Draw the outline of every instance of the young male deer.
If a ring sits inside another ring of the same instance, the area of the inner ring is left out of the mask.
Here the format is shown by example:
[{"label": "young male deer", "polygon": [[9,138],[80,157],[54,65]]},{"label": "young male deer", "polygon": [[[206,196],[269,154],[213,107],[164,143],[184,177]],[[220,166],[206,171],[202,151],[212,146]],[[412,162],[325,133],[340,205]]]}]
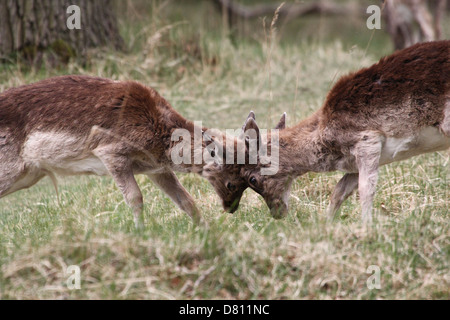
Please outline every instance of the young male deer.
[{"label": "young male deer", "polygon": [[[181,128],[190,132],[193,145],[196,129],[202,130],[176,112],[156,91],[135,82],[118,82],[100,78],[81,76],[62,76],[8,90],[0,94],[0,198],[19,190],[30,187],[47,175],[56,183],[55,175],[77,175],[82,174],[111,175],[122,192],[127,204],[132,208],[136,225],[139,225],[143,204],[142,195],[134,177],[135,174],[145,174],[158,186],[183,210],[197,222],[201,218],[192,198],[178,181],[173,171],[201,173],[208,178],[222,199],[225,209],[232,211],[237,207],[244,188],[238,181],[240,177],[236,174],[236,183],[232,175],[224,176],[220,173],[221,167],[204,161],[175,164],[171,159],[171,153],[180,142],[172,141],[172,132]],[[205,140],[200,137],[201,141],[199,153],[205,150]]]},{"label": "young male deer", "polygon": [[[346,173],[334,189],[327,212],[329,218],[333,219],[342,203],[358,187],[362,209],[362,218],[365,223],[371,221],[372,205],[377,183],[379,167],[392,162],[404,160],[423,153],[444,150],[450,147],[450,40],[418,44],[383,58],[374,65],[343,77],[339,80],[329,93],[323,107],[310,117],[291,128],[282,129],[277,133],[272,133],[279,135],[279,172],[275,175],[261,175],[260,170],[263,164],[241,166],[241,175],[251,188],[263,196],[270,209],[273,217],[278,218],[285,216],[288,208],[288,200],[291,184],[294,178],[310,171],[323,172],[339,170]],[[259,131],[254,116],[250,116],[244,125],[244,131],[250,130]],[[257,134],[257,139],[261,140],[261,135]]]}]

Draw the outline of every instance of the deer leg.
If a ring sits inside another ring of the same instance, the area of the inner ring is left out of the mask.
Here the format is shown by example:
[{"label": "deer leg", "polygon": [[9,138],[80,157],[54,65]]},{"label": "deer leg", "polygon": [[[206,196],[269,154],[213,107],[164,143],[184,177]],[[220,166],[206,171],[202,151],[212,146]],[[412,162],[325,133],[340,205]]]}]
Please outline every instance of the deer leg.
[{"label": "deer leg", "polygon": [[15,192],[20,190],[29,188],[34,185],[38,182],[46,175],[41,174],[39,175],[22,175],[16,178],[10,179],[7,177],[6,179],[0,178],[0,199]]},{"label": "deer leg", "polygon": [[16,186],[14,189],[14,186],[18,180],[19,180],[22,175],[23,174],[19,171],[20,172],[11,171],[9,166],[5,166],[0,169],[0,198],[1,198],[18,190]]},{"label": "deer leg", "polygon": [[167,194],[178,207],[184,211],[192,218],[195,223],[199,223],[201,220],[201,216],[199,211],[195,205],[194,199],[190,195],[181,184],[173,172],[172,171],[156,174],[148,174],[149,178],[160,188]]},{"label": "deer leg", "polygon": [[142,228],[143,219],[142,215],[143,207],[143,198],[139,187],[135,179],[130,160],[126,157],[103,153],[97,155],[101,160],[113,178],[116,184],[122,193],[127,204],[133,210],[134,220],[137,229]]},{"label": "deer leg", "polygon": [[358,184],[359,174],[357,173],[348,173],[343,176],[336,186],[331,196],[330,204],[327,209],[327,219],[330,221],[334,220],[337,216],[337,212],[342,204],[353,192],[357,188]]},{"label": "deer leg", "polygon": [[372,209],[374,196],[375,194],[378,177],[379,161],[381,153],[383,141],[383,137],[379,134],[375,132],[369,132],[367,133],[363,133],[361,141],[355,146],[355,150],[356,163],[359,171],[358,188],[362,210],[362,219],[363,223],[370,223],[372,220]]},{"label": "deer leg", "polygon": [[444,135],[445,135],[448,137],[450,137],[450,96],[448,97],[447,97],[445,106],[444,111],[444,119],[441,124],[440,127]]},{"label": "deer leg", "polygon": [[4,197],[17,191],[31,187],[44,177],[46,174],[38,170],[32,171],[31,172],[26,170],[24,165],[20,163],[2,163],[2,167],[0,169],[0,198]]},{"label": "deer leg", "polygon": [[360,168],[359,181],[359,189],[360,199],[362,211],[362,219],[363,223],[370,223],[372,220],[372,215],[373,201],[376,189],[376,186],[378,178],[378,168],[372,167],[369,165],[364,165]]},{"label": "deer leg", "polygon": [[118,187],[121,191],[127,204],[131,208],[133,212],[135,225],[137,229],[142,228],[143,219],[142,215],[143,207],[143,198],[142,194],[133,174],[132,170],[127,168],[127,170],[121,172],[117,172],[112,175]]}]

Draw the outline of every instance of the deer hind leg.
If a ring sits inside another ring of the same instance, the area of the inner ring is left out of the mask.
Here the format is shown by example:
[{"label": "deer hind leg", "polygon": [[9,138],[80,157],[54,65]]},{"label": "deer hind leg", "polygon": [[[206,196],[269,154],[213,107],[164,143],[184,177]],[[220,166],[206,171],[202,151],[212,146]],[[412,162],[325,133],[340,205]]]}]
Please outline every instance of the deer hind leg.
[{"label": "deer hind leg", "polygon": [[195,223],[199,223],[201,220],[201,216],[199,211],[195,205],[194,199],[190,195],[181,184],[174,173],[170,171],[162,173],[154,174],[148,174],[149,178],[160,188],[167,194],[178,207],[184,211],[192,218]]},{"label": "deer hind leg", "polygon": [[12,178],[12,180],[9,178],[4,179],[3,177],[0,177],[0,199],[15,192],[21,190],[26,189],[31,187],[41,180],[46,175],[42,173],[37,174],[22,174],[17,177]]},{"label": "deer hind leg", "polygon": [[17,170],[15,165],[13,164],[7,164],[1,163],[0,172],[0,198],[5,197],[5,196],[14,192],[17,191],[17,187],[14,187],[14,186],[23,174],[21,170]]},{"label": "deer hind leg", "polygon": [[331,196],[330,204],[327,209],[327,219],[330,221],[334,220],[337,216],[337,212],[342,204],[353,192],[357,188],[358,184],[359,174],[357,173],[348,173],[343,176],[336,186]]},{"label": "deer hind leg", "polygon": [[12,190],[17,181],[24,175],[25,171],[24,165],[18,160],[19,156],[18,147],[16,148],[12,147],[7,144],[8,135],[0,129],[0,198],[1,198],[17,190]]},{"label": "deer hind leg", "polygon": [[143,224],[143,219],[142,215],[143,207],[143,198],[139,187],[135,179],[130,160],[124,156],[119,156],[102,152],[98,152],[97,155],[103,163],[113,178],[116,184],[122,193],[127,204],[133,210],[134,220],[137,229],[141,228]]},{"label": "deer hind leg", "polygon": [[442,131],[445,136],[450,137],[450,98],[449,96],[446,100],[446,102],[444,110],[444,119],[441,124],[440,127]]},{"label": "deer hind leg", "polygon": [[[8,162],[7,159],[3,159],[0,155],[0,198],[4,197],[17,191],[31,187],[44,177],[46,174],[38,170],[29,170],[25,169],[25,165],[21,161],[17,160],[16,162]],[[2,151],[0,148],[0,152]]]},{"label": "deer hind leg", "polygon": [[375,132],[363,132],[362,134],[361,141],[356,144],[354,152],[359,173],[358,184],[358,188],[362,210],[362,219],[363,223],[370,223],[372,220],[372,213],[373,201],[375,194],[379,171],[379,162],[381,154],[384,137]]}]

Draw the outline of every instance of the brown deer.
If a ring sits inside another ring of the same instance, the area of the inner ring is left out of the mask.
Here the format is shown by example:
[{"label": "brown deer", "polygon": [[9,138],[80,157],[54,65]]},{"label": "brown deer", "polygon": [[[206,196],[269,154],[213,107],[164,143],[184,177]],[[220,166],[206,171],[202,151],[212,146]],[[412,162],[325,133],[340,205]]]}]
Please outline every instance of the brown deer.
[{"label": "brown deer", "polygon": [[[134,177],[135,174],[145,174],[158,186],[183,210],[197,222],[201,217],[192,198],[178,181],[174,171],[191,172],[203,175],[211,182],[221,198],[226,211],[235,211],[245,188],[238,174],[220,175],[221,166],[212,161],[191,161],[175,164],[171,158],[172,151],[180,142],[171,138],[174,131],[181,128],[192,134],[189,143],[194,144],[196,128],[203,137],[204,128],[198,128],[175,111],[166,100],[155,91],[136,82],[118,82],[106,79],[83,76],[62,76],[7,90],[0,94],[0,198],[19,190],[32,186],[45,176],[49,176],[57,187],[55,175],[78,175],[82,174],[111,175],[124,196],[126,203],[132,208],[136,225],[140,225],[143,202],[142,195]],[[214,151],[207,150],[205,139],[200,138],[200,149],[192,153],[207,151],[214,157]]]},{"label": "brown deer", "polygon": [[[372,218],[372,205],[376,189],[379,167],[386,164],[407,159],[420,154],[447,149],[450,145],[450,40],[418,44],[381,59],[378,63],[343,77],[338,81],[329,93],[323,106],[311,116],[293,127],[284,129],[284,117],[279,125],[280,131],[266,134],[278,135],[279,145],[279,171],[274,175],[261,175],[261,168],[265,166],[259,162],[255,165],[245,164],[240,169],[242,181],[247,181],[250,187],[263,196],[270,209],[273,217],[280,218],[286,216],[291,183],[295,178],[308,172],[325,172],[339,170],[345,172],[344,177],[340,180],[331,196],[331,200],[327,212],[329,219],[333,219],[342,203],[357,187],[359,191],[363,222],[369,222]],[[252,113],[244,125],[243,132],[250,130],[260,132]],[[257,134],[255,139],[263,141],[262,134]],[[267,138],[267,144],[271,145],[271,140]]]}]

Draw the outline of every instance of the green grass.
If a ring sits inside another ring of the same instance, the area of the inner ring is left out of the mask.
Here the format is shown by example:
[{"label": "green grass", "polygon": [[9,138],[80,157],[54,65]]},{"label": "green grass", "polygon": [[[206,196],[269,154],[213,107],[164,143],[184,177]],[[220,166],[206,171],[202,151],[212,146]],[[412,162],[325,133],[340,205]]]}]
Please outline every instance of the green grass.
[{"label": "green grass", "polygon": [[[21,191],[0,200],[0,299],[7,299],[193,299],[449,299],[449,258],[450,156],[448,151],[421,156],[382,168],[375,202],[376,218],[372,228],[361,226],[357,194],[351,197],[342,206],[340,219],[335,224],[325,224],[324,214],[330,194],[342,173],[308,174],[297,179],[293,187],[288,218],[280,221],[273,220],[263,200],[251,190],[246,190],[239,210],[233,215],[223,213],[218,198],[208,183],[198,176],[179,174],[180,180],[196,200],[208,225],[198,228],[158,189],[145,177],[137,177],[145,199],[145,229],[139,232],[135,230],[131,212],[111,179],[95,177],[60,178],[59,202],[49,178],[30,189]],[[317,37],[304,25],[310,36],[302,38],[299,32],[283,31],[297,26],[286,26],[270,44],[260,21],[232,36],[221,31],[221,18],[207,5],[191,7],[182,5],[161,7],[134,2],[137,15],[131,24],[128,19],[136,15],[128,6],[121,23],[122,32],[130,49],[127,54],[97,50],[90,52],[90,63],[84,68],[74,63],[60,70],[33,70],[20,65],[0,65],[0,90],[59,74],[74,73],[98,75],[116,79],[135,79],[154,87],[190,120],[202,120],[204,125],[221,129],[239,128],[250,110],[255,110],[260,127],[273,126],[282,112],[287,111],[290,126],[320,107],[333,82],[341,75],[377,61],[384,52],[389,41],[383,34],[364,51],[369,41],[364,21],[360,21],[359,32],[354,27],[359,21],[350,21],[335,39],[325,32],[333,28],[335,21],[324,20],[323,37]],[[65,270],[70,264],[81,267],[81,290],[68,290]],[[366,283],[370,275],[366,271],[370,265],[380,266],[381,274],[381,289],[369,290]],[[311,24],[319,22],[310,17]]]}]

